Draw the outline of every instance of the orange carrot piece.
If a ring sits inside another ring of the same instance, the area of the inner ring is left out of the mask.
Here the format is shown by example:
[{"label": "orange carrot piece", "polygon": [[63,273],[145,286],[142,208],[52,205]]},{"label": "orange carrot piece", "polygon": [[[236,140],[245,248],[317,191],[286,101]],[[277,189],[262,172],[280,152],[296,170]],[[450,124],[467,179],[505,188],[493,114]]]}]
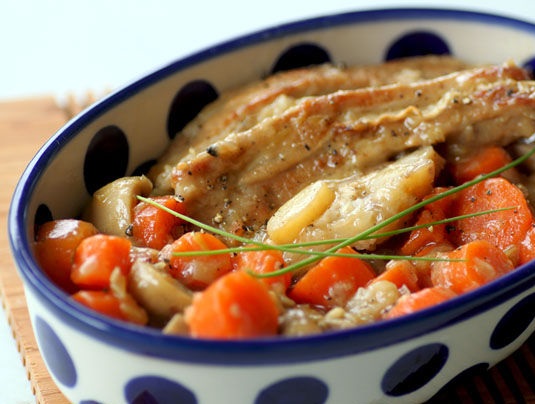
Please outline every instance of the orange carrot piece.
[{"label": "orange carrot piece", "polygon": [[426,308],[431,307],[448,300],[456,296],[454,292],[447,288],[441,287],[431,287],[429,288],[425,288],[413,293],[405,295],[399,298],[395,305],[383,316],[386,319],[390,319],[395,318],[421,310]]},{"label": "orange carrot piece", "polygon": [[[444,244],[449,242],[446,224],[432,225],[428,227],[424,227],[411,231],[408,238],[400,248],[401,255],[415,255],[421,250],[430,245]],[[415,225],[421,225],[430,224],[447,218],[451,208],[453,197],[446,197],[425,206],[419,211]],[[439,187],[434,189],[432,193],[426,199],[441,193],[448,189],[443,187]]]},{"label": "orange carrot piece", "polygon": [[[177,229],[184,221],[158,207],[143,201],[135,206],[133,214],[132,231],[132,235],[137,244],[160,250],[167,244],[172,242],[177,236]],[[178,213],[185,214],[185,205],[177,200],[174,196],[169,195],[150,198],[154,201]]]},{"label": "orange carrot piece", "polygon": [[82,289],[107,289],[110,284],[110,276],[113,270],[118,267],[123,275],[128,275],[131,267],[130,251],[131,247],[131,242],[126,238],[110,235],[99,234],[86,238],[78,245],[75,252],[71,276],[72,281]]},{"label": "orange carrot piece", "polygon": [[385,270],[370,282],[371,283],[384,280],[394,283],[398,288],[407,287],[412,293],[420,290],[416,268],[410,261],[404,260],[392,260],[387,263]]},{"label": "orange carrot piece", "polygon": [[490,178],[459,192],[455,200],[452,212],[453,216],[472,214],[486,210],[512,207],[512,209],[501,211],[456,221],[453,226],[454,230],[450,232],[450,237],[456,245],[461,245],[474,240],[488,240],[503,250],[512,245],[517,245],[523,240],[533,221],[533,215],[524,195],[519,188],[504,178]]},{"label": "orange carrot piece", "polygon": [[[239,252],[234,258],[234,269],[250,271],[260,274],[265,274],[273,272],[283,268],[285,264],[282,252],[277,250],[262,250],[258,251],[247,251]],[[292,276],[289,272],[285,274],[271,277],[258,278],[269,286],[283,292],[290,286]]]},{"label": "orange carrot piece", "polygon": [[350,247],[344,247],[337,252],[344,253],[354,254],[356,258],[348,257],[340,257],[332,256],[324,258],[303,275],[288,292],[288,296],[296,302],[322,306],[328,309],[338,306],[344,306],[357,290],[360,287],[365,286],[376,276],[370,264],[358,258],[358,254]]},{"label": "orange carrot piece", "polygon": [[141,325],[145,325],[148,321],[148,317],[145,311],[137,304],[133,298],[120,298],[109,291],[93,290],[80,290],[71,296],[74,300],[95,311],[101,314],[117,319],[130,322]]},{"label": "orange carrot piece", "polygon": [[36,240],[34,244],[34,250],[37,261],[43,270],[54,283],[68,293],[72,293],[78,290],[78,287],[74,284],[70,278],[75,249],[83,239],[98,233],[98,231],[93,224],[83,221],[71,219],[62,219],[48,222],[39,227],[36,234]]},{"label": "orange carrot piece", "polygon": [[450,252],[440,255],[444,258],[462,260],[464,261],[434,261],[431,265],[431,280],[434,286],[438,286],[450,289],[458,294],[464,293],[477,288],[515,269],[512,263],[502,250],[486,240],[477,240],[468,243]]},{"label": "orange carrot piece", "polygon": [[508,164],[512,161],[512,159],[508,152],[503,147],[497,146],[490,146],[481,149],[467,157],[453,163],[450,168],[454,180],[456,184],[461,184],[477,177],[477,176],[487,174]]},{"label": "orange carrot piece", "polygon": [[198,338],[233,339],[240,339],[276,335],[278,328],[278,308],[266,284],[244,271],[235,271],[225,275],[218,279],[202,292],[197,292],[194,296],[192,304],[185,311],[185,320],[188,325],[192,336]]},{"label": "orange carrot piece", "polygon": [[524,238],[520,243],[518,247],[519,257],[518,265],[524,264],[534,259],[535,259],[535,222],[529,229],[526,234]]},{"label": "orange carrot piece", "polygon": [[222,241],[212,234],[198,231],[186,233],[172,243],[170,247],[171,255],[169,258],[170,268],[170,274],[192,290],[201,290],[205,288],[215,280],[233,269],[231,254],[227,253],[211,255],[189,257],[181,256],[172,256],[173,252],[213,251],[228,248]]}]

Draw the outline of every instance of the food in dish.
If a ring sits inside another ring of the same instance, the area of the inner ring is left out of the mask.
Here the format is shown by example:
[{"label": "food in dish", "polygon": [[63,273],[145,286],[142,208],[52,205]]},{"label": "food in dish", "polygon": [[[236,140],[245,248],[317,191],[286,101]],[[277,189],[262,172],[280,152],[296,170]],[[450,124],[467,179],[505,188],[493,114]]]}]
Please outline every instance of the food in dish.
[{"label": "food in dish", "polygon": [[104,314],[137,324],[162,328],[163,332],[202,338],[240,339],[273,336],[296,336],[330,331],[397,317],[440,303],[485,284],[534,258],[535,222],[531,211],[533,162],[529,158],[534,127],[535,85],[525,70],[512,63],[494,66],[471,66],[450,57],[431,56],[406,59],[375,66],[355,67],[319,66],[279,73],[260,82],[229,92],[202,111],[176,138],[147,176],[120,178],[96,191],[80,219],[55,220],[37,230],[35,245],[36,257],[51,278],[77,301]]}]

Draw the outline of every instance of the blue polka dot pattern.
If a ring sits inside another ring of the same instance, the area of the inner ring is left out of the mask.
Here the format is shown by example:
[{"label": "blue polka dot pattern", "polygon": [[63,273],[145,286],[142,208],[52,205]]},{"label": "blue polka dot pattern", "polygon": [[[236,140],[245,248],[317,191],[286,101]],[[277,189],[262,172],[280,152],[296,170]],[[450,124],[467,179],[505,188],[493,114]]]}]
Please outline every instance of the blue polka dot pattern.
[{"label": "blue polka dot pattern", "polygon": [[156,159],[151,159],[137,166],[132,173],[133,177],[134,176],[144,175],[147,174],[152,166],[156,163]]},{"label": "blue polka dot pattern", "polygon": [[510,344],[518,338],[534,320],[535,306],[535,294],[531,294],[521,300],[512,307],[502,318],[495,328],[490,338],[490,347],[493,349],[500,349]]},{"label": "blue polka dot pattern", "polygon": [[110,125],[99,130],[92,139],[86,152],[84,163],[84,180],[87,191],[92,194],[98,189],[110,182],[125,175],[128,163],[129,155],[129,146],[128,141],[123,131],[118,126]]},{"label": "blue polka dot pattern", "polygon": [[49,370],[56,378],[59,382],[68,387],[75,387],[77,380],[77,373],[72,359],[62,342],[54,331],[41,317],[37,316],[35,320],[35,331],[36,337],[39,342],[42,354],[47,364]]},{"label": "blue polka dot pattern", "polygon": [[272,69],[272,73],[289,70],[297,68],[326,63],[331,61],[331,57],[327,51],[318,45],[305,43],[303,44],[295,45],[283,52],[274,65]]},{"label": "blue polka dot pattern", "polygon": [[411,393],[422,387],[438,374],[446,362],[448,357],[449,351],[445,345],[438,343],[433,343],[415,349],[407,353],[400,358],[386,371],[381,383],[381,388],[386,395],[393,396],[400,396]]},{"label": "blue polka dot pattern", "polygon": [[34,221],[34,228],[36,228],[45,223],[52,220],[53,216],[50,210],[47,205],[43,204],[40,204],[37,209],[35,214]]},{"label": "blue polka dot pattern", "polygon": [[390,60],[414,56],[420,56],[434,54],[436,55],[451,54],[450,49],[446,41],[442,38],[434,33],[422,31],[415,32],[412,32],[403,36],[394,42],[388,49],[386,55],[386,60]]},{"label": "blue polka dot pattern", "polygon": [[167,120],[167,133],[170,139],[174,139],[177,133],[183,129],[204,107],[218,98],[218,93],[214,87],[208,82],[203,80],[196,80],[189,83],[182,87],[175,96],[171,104]]},{"label": "blue polka dot pattern", "polygon": [[532,58],[524,62],[522,65],[529,73],[532,79],[533,78],[535,77],[535,57]]},{"label": "blue polka dot pattern", "polygon": [[256,399],[254,404],[322,404],[326,402],[329,393],[328,386],[322,381],[314,377],[302,376],[282,380],[273,384],[262,390]]},{"label": "blue polka dot pattern", "polygon": [[126,399],[129,404],[174,404],[178,403],[183,404],[196,404],[197,400],[193,392],[181,385],[173,381],[157,376],[141,376],[129,381],[125,387],[124,394]]},{"label": "blue polka dot pattern", "polygon": [[93,400],[83,400],[78,404],[103,404],[103,403]]}]

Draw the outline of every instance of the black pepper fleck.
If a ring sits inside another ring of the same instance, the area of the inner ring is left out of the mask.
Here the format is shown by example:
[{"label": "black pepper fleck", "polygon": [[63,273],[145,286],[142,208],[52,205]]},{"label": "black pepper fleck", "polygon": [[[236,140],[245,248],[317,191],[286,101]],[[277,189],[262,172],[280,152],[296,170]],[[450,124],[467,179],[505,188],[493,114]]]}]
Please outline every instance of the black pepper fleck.
[{"label": "black pepper fleck", "polygon": [[218,153],[216,147],[214,146],[209,146],[206,150],[206,152],[210,155],[214,157],[218,157]]}]

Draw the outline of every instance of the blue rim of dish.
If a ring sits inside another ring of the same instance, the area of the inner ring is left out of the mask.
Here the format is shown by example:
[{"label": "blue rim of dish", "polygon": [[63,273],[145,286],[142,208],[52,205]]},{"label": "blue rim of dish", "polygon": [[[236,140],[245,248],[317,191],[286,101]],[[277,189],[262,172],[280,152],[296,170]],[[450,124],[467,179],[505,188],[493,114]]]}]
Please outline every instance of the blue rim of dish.
[{"label": "blue rim of dish", "polygon": [[145,355],[188,362],[227,365],[249,365],[302,362],[357,354],[390,345],[440,329],[468,319],[526,291],[535,285],[535,264],[528,264],[501,278],[472,292],[426,310],[399,319],[363,326],[353,329],[297,338],[274,338],[243,341],[211,341],[164,335],[156,330],[134,326],[105,318],[74,303],[45,277],[33,259],[27,231],[28,210],[26,206],[42,172],[62,147],[72,139],[80,129],[102,114],[126,99],[177,72],[204,61],[245,47],[272,40],[282,36],[341,25],[395,20],[430,19],[465,21],[497,24],[535,33],[535,25],[507,17],[470,11],[442,9],[401,8],[403,9],[367,10],[318,17],[272,27],[219,44],[181,59],[153,72],[110,95],[69,122],[44,145],[29,164],[20,179],[13,196],[8,219],[10,245],[20,273],[39,301],[64,322],[83,333],[120,348]]}]

